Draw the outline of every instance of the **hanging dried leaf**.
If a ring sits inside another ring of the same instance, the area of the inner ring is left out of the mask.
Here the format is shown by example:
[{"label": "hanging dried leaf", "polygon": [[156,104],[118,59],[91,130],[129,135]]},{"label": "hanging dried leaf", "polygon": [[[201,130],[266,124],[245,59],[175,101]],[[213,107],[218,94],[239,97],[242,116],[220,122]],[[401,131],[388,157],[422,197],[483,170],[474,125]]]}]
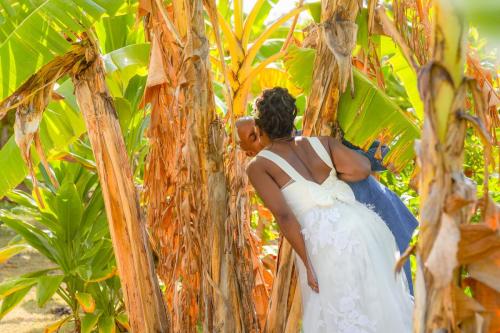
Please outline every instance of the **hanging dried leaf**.
[{"label": "hanging dried leaf", "polygon": [[146,15],[151,12],[151,1],[153,0],[139,0],[138,13],[138,19]]},{"label": "hanging dried leaf", "polygon": [[461,264],[470,264],[481,260],[481,259],[489,257],[500,251],[500,237],[497,231],[494,230],[486,224],[481,223],[479,224],[465,224],[460,226],[460,234],[461,232],[458,254],[458,259]]},{"label": "hanging dried leaf", "polygon": [[460,230],[451,216],[445,213],[441,217],[441,225],[431,251],[425,263],[425,265],[432,274],[434,279],[433,282],[436,288],[442,288],[451,282],[454,270],[458,264],[457,255],[458,247],[458,243],[460,239]]},{"label": "hanging dried leaf", "polygon": [[148,72],[147,84],[146,85],[148,88],[167,83],[167,79],[166,72],[163,62],[161,50],[157,36],[153,36],[149,67]]},{"label": "hanging dried leaf", "polygon": [[[339,87],[342,94],[345,90],[349,81],[353,82],[352,75],[351,55],[356,45],[357,27],[356,23],[347,20],[343,20],[335,14],[331,18],[323,23],[323,29],[324,39],[330,50],[335,56],[337,62],[339,73]],[[351,90],[352,94],[354,89],[352,86]]]},{"label": "hanging dried leaf", "polygon": [[465,279],[465,284],[471,288],[475,298],[481,305],[484,309],[484,313],[485,321],[483,328],[480,332],[494,333],[498,333],[500,330],[500,293],[496,291],[484,284],[478,281],[471,278]]},{"label": "hanging dried leaf", "polygon": [[480,312],[484,312],[484,307],[473,298],[466,295],[463,290],[455,286],[453,288],[453,300],[455,304],[456,308],[456,319],[458,323],[459,323],[467,319],[474,318],[476,313]]},{"label": "hanging dried leaf", "polygon": [[497,249],[492,255],[484,259],[475,262],[467,266],[467,270],[470,276],[475,279],[487,285],[491,288],[495,290],[500,293],[500,249]]}]

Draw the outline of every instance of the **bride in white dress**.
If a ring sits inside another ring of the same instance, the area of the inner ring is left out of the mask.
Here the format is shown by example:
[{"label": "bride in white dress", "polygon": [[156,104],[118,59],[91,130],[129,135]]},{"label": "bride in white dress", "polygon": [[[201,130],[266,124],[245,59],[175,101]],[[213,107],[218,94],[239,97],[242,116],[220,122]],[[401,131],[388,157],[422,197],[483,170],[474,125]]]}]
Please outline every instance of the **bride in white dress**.
[{"label": "bride in white dress", "polygon": [[356,181],[369,177],[370,165],[368,159],[344,146],[338,141],[330,137],[292,137],[294,120],[297,112],[294,99],[284,88],[273,88],[263,92],[255,104],[257,132],[263,145],[266,146],[248,166],[247,172],[251,182],[264,203],[274,215],[283,234],[291,244],[298,256],[297,262],[303,305],[302,332],[307,333],[402,333],[411,332],[413,302],[408,290],[405,274],[394,274],[394,266],[399,254],[393,235],[378,215],[367,207],[356,201],[351,189],[344,181]]}]

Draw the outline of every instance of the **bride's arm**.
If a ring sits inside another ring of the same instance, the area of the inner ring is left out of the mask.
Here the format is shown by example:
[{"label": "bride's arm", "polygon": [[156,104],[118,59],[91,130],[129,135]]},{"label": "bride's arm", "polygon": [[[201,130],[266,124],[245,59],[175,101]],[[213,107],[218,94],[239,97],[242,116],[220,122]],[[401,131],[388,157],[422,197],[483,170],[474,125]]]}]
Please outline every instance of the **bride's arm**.
[{"label": "bride's arm", "polygon": [[371,167],[370,160],[366,157],[345,146],[339,141],[336,139],[329,137],[328,140],[328,146],[336,170],[339,178],[345,181],[354,182],[366,179],[371,174]]},{"label": "bride's arm", "polygon": [[[247,173],[252,184],[265,205],[273,214],[280,228],[281,232],[301,259],[308,270],[313,271],[310,263],[302,234],[300,225],[295,216],[286,202],[278,186],[262,165],[255,160],[250,163],[247,169]],[[317,279],[313,279],[316,281],[309,283],[313,290],[318,291]]]}]

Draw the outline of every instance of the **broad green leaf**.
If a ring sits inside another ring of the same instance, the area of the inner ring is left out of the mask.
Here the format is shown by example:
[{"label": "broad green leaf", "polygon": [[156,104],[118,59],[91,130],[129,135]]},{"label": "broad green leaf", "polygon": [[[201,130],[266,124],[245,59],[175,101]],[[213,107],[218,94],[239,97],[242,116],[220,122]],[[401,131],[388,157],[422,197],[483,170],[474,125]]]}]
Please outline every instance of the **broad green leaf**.
[{"label": "broad green leaf", "polygon": [[129,331],[130,331],[129,319],[127,314],[123,312],[119,314],[118,314],[115,319],[116,319],[116,322],[123,326],[123,327]]},{"label": "broad green leaf", "polygon": [[311,2],[306,4],[307,7],[315,23],[320,23],[321,21],[321,2],[319,1],[315,1],[317,2]]},{"label": "broad green leaf", "polygon": [[11,245],[3,248],[0,248],[0,264],[4,263],[5,262],[15,255],[29,248],[30,248],[30,246],[26,244],[19,244],[15,245]]},{"label": "broad green leaf", "polygon": [[22,236],[26,241],[29,244],[40,252],[50,260],[57,263],[57,254],[54,248],[50,244],[48,235],[37,228],[23,221],[18,220],[10,218],[0,211],[0,220],[5,223],[8,227],[12,229]]},{"label": "broad green leaf", "polygon": [[[50,102],[48,108],[44,114],[40,126],[40,136],[46,155],[49,160],[60,153],[64,149],[78,138],[85,130],[85,126],[78,109],[71,108],[69,104],[64,101]],[[0,198],[24,180],[28,172],[26,165],[16,144],[13,135],[0,151],[0,165],[2,165],[2,177],[0,177]],[[35,167],[39,161],[38,156],[32,147],[32,156]]]},{"label": "broad green leaf", "polygon": [[82,308],[84,312],[89,313],[93,313],[95,310],[95,301],[92,296],[91,294],[87,293],[77,292],[75,296],[78,302]]},{"label": "broad green leaf", "polygon": [[75,236],[79,229],[83,213],[83,209],[81,201],[74,183],[66,182],[60,188],[56,196],[56,200],[57,218],[65,233],[64,239],[68,241],[72,240]]},{"label": "broad green leaf", "polygon": [[[270,12],[274,5],[276,5],[280,0],[265,0],[263,4],[258,12],[258,13],[252,26],[252,32],[251,30],[250,40],[253,40],[259,36],[267,27],[265,23],[266,19],[267,19]],[[287,0],[282,0],[280,1],[285,1]]]},{"label": "broad green leaf", "polygon": [[[296,97],[296,104],[298,111],[298,116],[303,116],[304,112],[305,112],[307,100],[305,95],[303,94],[299,95],[301,96]],[[299,127],[302,128],[302,127],[303,126]]]},{"label": "broad green leaf", "polygon": [[278,86],[286,88],[293,96],[297,96],[302,93],[301,89],[295,86],[287,72],[283,70],[272,68],[264,68],[260,73],[258,77],[259,87],[259,93],[263,90],[272,88]]},{"label": "broad green leaf", "polygon": [[[52,101],[44,113],[40,127],[40,136],[45,153],[49,161],[59,155],[71,144],[75,142],[86,130],[84,121],[80,113],[73,93],[74,87],[69,78],[55,90],[64,97],[64,101]],[[130,45],[112,52],[103,57],[109,81],[117,85],[118,95],[122,96],[125,92],[129,96],[133,95],[131,91],[125,91],[132,82],[138,89],[142,89],[140,79],[130,80],[135,77],[138,71],[146,70],[149,60],[149,43]],[[0,177],[0,198],[24,180],[27,175],[28,171],[20,152],[12,136],[9,140],[0,150],[0,164],[2,168],[2,177]],[[34,165],[38,165],[39,159],[33,148],[32,153]],[[138,97],[134,95],[134,104],[138,103]]]},{"label": "broad green leaf", "polygon": [[360,47],[360,48],[364,50],[368,50],[368,41],[369,37],[368,28],[368,12],[367,8],[364,8],[359,11],[357,18],[356,16],[356,23],[358,27],[357,34],[356,42]]},{"label": "broad green leaf", "polygon": [[284,39],[269,39],[264,42],[264,43],[259,50],[254,61],[254,63],[262,61],[279,52],[284,43]]},{"label": "broad green leaf", "polygon": [[13,190],[7,194],[8,199],[13,202],[21,206],[24,206],[32,208],[37,208],[37,206],[36,201],[25,192],[23,191],[17,190]]},{"label": "broad green leaf", "polygon": [[128,83],[124,96],[125,99],[128,100],[131,105],[132,110],[137,110],[143,95],[147,79],[147,76],[134,75]]},{"label": "broad green leaf", "polygon": [[108,53],[128,45],[136,44],[145,42],[145,36],[146,36],[143,25],[138,23],[136,15],[137,9],[134,5],[134,1],[130,3],[124,2],[124,7],[128,7],[127,11],[123,11],[118,15],[110,17],[104,17],[95,24],[94,27],[101,49],[104,54]]},{"label": "broad green leaf", "polygon": [[384,162],[393,164],[396,169],[400,169],[405,166],[413,159],[414,155],[413,143],[415,139],[419,137],[420,133],[419,129],[414,123],[411,118],[407,115],[379,88],[367,78],[359,70],[353,69],[354,77],[355,94],[354,98],[351,97],[349,89],[340,97],[338,112],[338,121],[345,134],[345,138],[355,145],[367,147],[383,133],[388,138],[393,141],[385,142],[390,145],[391,150]]},{"label": "broad green leaf", "polygon": [[105,55],[103,59],[106,72],[106,81],[112,96],[115,97],[123,97],[126,91],[127,86],[132,78],[138,75],[147,76],[147,68],[149,61],[149,55],[150,45],[146,43],[141,44],[133,44],[111,52]]},{"label": "broad green leaf", "polygon": [[72,317],[73,316],[68,316],[66,317],[61,319],[45,327],[44,332],[45,333],[57,333],[65,323],[67,323]]},{"label": "broad green leaf", "polygon": [[118,15],[120,16],[108,17],[103,17],[101,21],[98,25],[102,25],[104,31],[97,36],[100,37],[100,43],[104,53],[108,53],[123,47],[126,46],[128,30],[128,22],[132,15]]},{"label": "broad green leaf", "polygon": [[293,83],[304,91],[304,94],[309,95],[311,89],[312,83],[312,77],[315,55],[316,53],[314,49],[303,48],[299,48],[292,44],[289,48],[287,56],[285,57],[284,64],[286,69],[290,76]]},{"label": "broad green leaf", "polygon": [[55,102],[56,101],[50,103],[44,113],[40,127],[40,137],[45,151],[48,158],[51,158],[61,151],[66,149],[68,145],[74,142],[80,135],[84,133],[86,129],[84,121],[78,109],[71,107],[69,103],[65,101]]},{"label": "broad green leaf", "polygon": [[91,333],[97,324],[100,316],[100,314],[95,314],[85,313],[81,318],[81,333]]},{"label": "broad green leaf", "polygon": [[106,72],[108,74],[112,73],[118,70],[122,70],[128,67],[133,66],[137,66],[147,68],[149,61],[149,57],[150,43],[143,43],[141,44],[135,44],[129,45],[119,49],[113,51],[103,56],[103,59]]},{"label": "broad green leaf", "polygon": [[99,320],[99,333],[115,333],[116,331],[116,327],[114,318],[110,316],[102,316]]},{"label": "broad green leaf", "polygon": [[18,12],[16,16],[5,18],[8,28],[4,28],[0,34],[0,81],[3,85],[0,89],[0,101],[11,94],[17,89],[33,74],[56,57],[66,53],[77,39],[76,34],[86,30],[108,10],[114,9],[118,2],[107,0],[103,1],[81,0],[77,1],[57,0],[48,0],[44,1],[22,1],[23,6],[27,6],[27,10]]},{"label": "broad green leaf", "polygon": [[133,115],[133,111],[130,103],[127,99],[119,97],[115,97],[117,98],[114,98],[114,105],[117,113],[120,126],[122,133],[124,137],[128,131],[128,128]]},{"label": "broad green leaf", "polygon": [[[407,61],[400,50],[395,47],[394,52],[390,54],[389,62],[391,65],[396,76],[401,82],[405,90],[409,100],[414,108],[417,116],[421,121],[423,118],[423,104],[418,89],[418,85],[417,74]],[[392,39],[381,36],[382,49],[388,49],[387,44],[394,43]]]},{"label": "broad green leaf", "polygon": [[34,285],[35,285],[37,280],[34,278],[22,277],[18,277],[20,278],[17,278],[0,283],[0,299],[2,299],[20,290],[22,290],[29,287],[30,288]]},{"label": "broad green leaf", "polygon": [[[104,204],[100,187],[98,187],[92,194],[90,198],[87,202],[83,212],[81,228],[81,233],[86,240],[88,234],[91,234],[92,228],[93,230],[93,225],[100,222],[100,217],[105,215]],[[99,246],[105,239],[102,239],[89,251],[83,255],[82,260],[86,257],[88,252],[94,251],[94,248],[97,247],[96,251],[98,250]]]},{"label": "broad green leaf", "polygon": [[11,189],[15,188],[25,178],[28,173],[28,169],[22,157],[19,149],[14,140],[14,136],[13,135],[0,150],[0,164],[2,167],[2,175],[0,178],[0,199]]},{"label": "broad green leaf", "polygon": [[9,312],[20,302],[21,302],[26,295],[30,290],[32,286],[28,286],[23,289],[18,290],[4,298],[0,310],[0,320]]},{"label": "broad green leaf", "polygon": [[36,297],[38,306],[43,307],[48,300],[52,297],[59,287],[64,278],[64,275],[47,275],[39,278],[37,286],[37,293]]}]

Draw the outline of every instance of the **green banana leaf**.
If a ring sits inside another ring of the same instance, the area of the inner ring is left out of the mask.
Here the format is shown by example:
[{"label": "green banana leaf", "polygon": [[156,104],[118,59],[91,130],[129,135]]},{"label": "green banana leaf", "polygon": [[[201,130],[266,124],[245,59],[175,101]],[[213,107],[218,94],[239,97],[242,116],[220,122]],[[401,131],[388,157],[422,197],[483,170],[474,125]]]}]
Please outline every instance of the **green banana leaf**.
[{"label": "green banana leaf", "polygon": [[103,0],[77,0],[73,1],[65,0],[28,1],[19,0],[17,1],[2,1],[2,6],[5,10],[0,13],[4,23],[0,25],[0,81],[2,85],[0,89],[0,100],[4,99],[15,91],[32,75],[56,57],[66,53],[70,48],[72,43],[78,40],[78,34],[88,29],[102,16],[107,13],[114,13],[123,4],[119,1]]},{"label": "green banana leaf", "polygon": [[[73,91],[74,89],[71,80],[67,80],[55,90],[64,97],[64,100],[50,102],[44,114],[40,126],[40,135],[43,148],[49,160],[57,156],[78,139],[86,130],[84,121],[79,111]],[[103,56],[108,83],[114,83],[116,90],[111,89],[113,93],[119,96],[124,95],[131,98],[133,105],[137,108],[138,96],[126,90],[131,83],[138,89],[143,89],[134,77],[137,71],[146,70],[149,60],[149,44],[140,43],[126,46]],[[28,169],[12,136],[0,151],[0,163],[2,167],[0,181],[0,199],[24,180],[28,173]],[[39,159],[37,153],[32,149],[34,165],[38,165]]]},{"label": "green banana leaf", "polygon": [[284,65],[286,69],[289,74],[292,81],[295,85],[303,90],[304,94],[309,95],[311,89],[312,83],[312,76],[314,64],[314,60],[316,53],[315,49],[305,48],[300,48],[294,45],[289,47],[288,52],[284,60]]},{"label": "green banana leaf", "polygon": [[384,164],[392,164],[395,169],[399,170],[405,167],[414,157],[415,153],[413,148],[414,142],[420,135],[420,131],[418,127],[409,116],[394,103],[384,92],[357,69],[353,69],[355,92],[354,98],[352,98],[349,89],[340,98],[337,117],[340,125],[344,132],[346,139],[355,145],[363,147],[367,147],[382,134],[391,141],[387,143],[391,150],[384,160]]},{"label": "green banana leaf", "polygon": [[410,65],[397,45],[391,38],[384,36],[379,36],[381,53],[382,56],[386,56],[388,59],[387,61],[392,68],[393,73],[399,80],[404,88],[409,101],[412,105],[415,111],[415,115],[419,120],[423,120],[423,104],[418,89],[417,73],[415,71]]},{"label": "green banana leaf", "polygon": [[306,4],[308,10],[315,23],[320,23],[321,21],[321,1],[313,1],[315,2],[310,2]]},{"label": "green banana leaf", "polygon": [[[391,151],[385,159],[383,163],[391,163],[396,170],[400,169],[413,159],[414,155],[413,143],[420,133],[419,128],[411,117],[396,104],[391,99],[388,95],[361,72],[353,68],[354,77],[355,95],[352,99],[348,89],[340,98],[337,118],[347,140],[358,146],[367,147],[383,133]],[[285,66],[293,82],[307,93],[312,87],[312,75],[315,53],[314,49],[291,47],[290,51],[285,59]]]}]

